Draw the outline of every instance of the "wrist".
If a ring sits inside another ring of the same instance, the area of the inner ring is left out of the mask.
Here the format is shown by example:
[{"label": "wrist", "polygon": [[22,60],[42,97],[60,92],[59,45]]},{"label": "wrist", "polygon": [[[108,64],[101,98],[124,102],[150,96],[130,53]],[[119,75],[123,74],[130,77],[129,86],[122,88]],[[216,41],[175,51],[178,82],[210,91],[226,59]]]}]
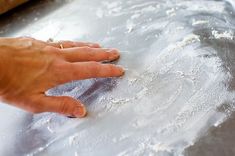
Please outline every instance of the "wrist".
[{"label": "wrist", "polygon": [[[5,76],[4,65],[6,60],[5,59],[4,52],[0,50],[0,96],[2,91],[3,91],[4,83],[6,83],[4,79],[6,78],[4,78]],[[0,48],[1,50],[1,45]]]},{"label": "wrist", "polygon": [[2,63],[3,65],[2,61],[3,61],[1,54],[1,51],[0,54],[0,85],[3,78],[3,72],[2,67],[3,69],[2,65],[3,67]]}]

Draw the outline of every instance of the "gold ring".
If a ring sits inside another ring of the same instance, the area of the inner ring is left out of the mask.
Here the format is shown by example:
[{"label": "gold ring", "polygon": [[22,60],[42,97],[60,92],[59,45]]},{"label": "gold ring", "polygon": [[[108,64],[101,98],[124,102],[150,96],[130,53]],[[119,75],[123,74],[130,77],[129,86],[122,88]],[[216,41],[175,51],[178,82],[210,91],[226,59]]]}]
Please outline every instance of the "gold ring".
[{"label": "gold ring", "polygon": [[60,49],[64,49],[63,45],[64,44],[60,43]]}]

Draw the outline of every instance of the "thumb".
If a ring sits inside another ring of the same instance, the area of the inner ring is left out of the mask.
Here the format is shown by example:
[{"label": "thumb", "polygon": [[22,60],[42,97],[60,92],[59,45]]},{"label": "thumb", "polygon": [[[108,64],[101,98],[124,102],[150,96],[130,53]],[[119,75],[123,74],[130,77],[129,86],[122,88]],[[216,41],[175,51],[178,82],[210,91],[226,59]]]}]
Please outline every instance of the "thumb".
[{"label": "thumb", "polygon": [[43,111],[46,112],[54,112],[62,114],[67,116],[78,117],[80,118],[86,116],[86,112],[87,113],[84,105],[79,101],[67,96],[54,97],[52,96],[44,96],[44,97],[40,99],[40,102],[43,106]]}]

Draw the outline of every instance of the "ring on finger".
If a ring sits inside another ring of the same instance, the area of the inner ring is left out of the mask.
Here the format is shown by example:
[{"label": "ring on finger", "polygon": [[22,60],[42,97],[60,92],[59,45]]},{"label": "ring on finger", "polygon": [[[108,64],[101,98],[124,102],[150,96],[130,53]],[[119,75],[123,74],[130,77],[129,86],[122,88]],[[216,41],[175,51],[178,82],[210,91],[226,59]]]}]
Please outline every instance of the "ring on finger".
[{"label": "ring on finger", "polygon": [[60,49],[64,49],[63,43],[59,42],[59,45]]}]

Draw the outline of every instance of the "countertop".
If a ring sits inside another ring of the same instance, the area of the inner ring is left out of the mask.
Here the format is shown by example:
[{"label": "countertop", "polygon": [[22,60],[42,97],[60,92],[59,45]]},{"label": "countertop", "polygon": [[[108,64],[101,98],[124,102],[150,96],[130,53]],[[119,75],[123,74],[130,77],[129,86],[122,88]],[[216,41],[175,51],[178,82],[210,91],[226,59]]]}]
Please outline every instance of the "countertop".
[{"label": "countertop", "polygon": [[153,156],[178,156],[182,155],[189,156],[230,156],[235,155],[235,123],[234,104],[235,96],[234,92],[235,86],[234,78],[235,74],[235,15],[233,1],[213,0],[121,0],[114,1],[109,0],[38,0],[27,3],[11,11],[0,16],[0,37],[30,36],[38,39],[45,40],[52,38],[56,40],[69,40],[97,42],[106,47],[120,48],[121,56],[120,60],[113,63],[125,66],[126,74],[121,78],[93,79],[82,81],[75,81],[49,90],[47,94],[56,96],[61,95],[71,96],[84,102],[88,108],[89,114],[85,119],[72,119],[52,113],[46,113],[34,115],[4,104],[0,104],[0,154],[6,156],[34,155],[39,156],[53,155],[62,156],[102,156],[106,155],[129,156],[140,156],[144,155]]}]

